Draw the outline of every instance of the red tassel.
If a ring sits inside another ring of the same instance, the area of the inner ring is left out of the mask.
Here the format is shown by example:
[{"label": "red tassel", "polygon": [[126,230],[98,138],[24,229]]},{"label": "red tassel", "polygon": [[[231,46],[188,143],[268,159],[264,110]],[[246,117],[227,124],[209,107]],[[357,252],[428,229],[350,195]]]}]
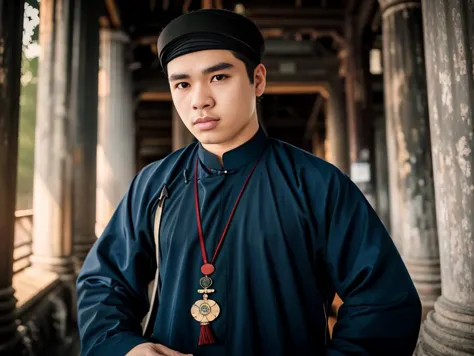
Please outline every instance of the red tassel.
[{"label": "red tassel", "polygon": [[201,324],[200,329],[199,343],[198,344],[199,346],[204,345],[213,344],[215,343],[215,339],[211,328],[209,323],[205,324]]}]

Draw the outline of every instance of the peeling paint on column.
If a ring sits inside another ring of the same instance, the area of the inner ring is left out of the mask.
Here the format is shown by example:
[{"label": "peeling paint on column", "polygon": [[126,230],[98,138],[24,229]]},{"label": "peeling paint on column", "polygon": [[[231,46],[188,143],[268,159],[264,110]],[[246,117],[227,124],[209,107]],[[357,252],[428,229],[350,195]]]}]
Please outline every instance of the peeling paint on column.
[{"label": "peeling paint on column", "polygon": [[[427,35],[428,40],[427,59],[429,63],[428,70],[428,82],[430,86],[429,98],[435,119],[433,127],[433,142],[435,158],[433,167],[437,173],[436,186],[437,204],[445,209],[446,213],[438,215],[440,238],[446,263],[442,266],[444,293],[458,303],[474,302],[474,282],[471,278],[474,260],[465,258],[467,252],[473,250],[472,230],[474,226],[473,192],[471,188],[474,181],[472,176],[473,120],[473,70],[467,71],[467,62],[473,63],[472,51],[467,59],[465,48],[473,48],[474,40],[465,29],[472,32],[473,19],[467,17],[467,1],[451,1],[448,11],[444,12],[442,2],[438,1],[433,9],[425,10],[434,22],[430,26],[436,26],[438,30],[431,30]],[[471,5],[471,16],[474,16]]]},{"label": "peeling paint on column", "polygon": [[452,355],[473,355],[474,345],[474,205],[474,175],[472,171],[474,140],[474,0],[423,0],[423,15],[429,108],[430,112],[435,190],[436,194],[437,218],[440,252],[442,283],[442,295],[436,304],[436,310],[424,326],[421,340],[417,355],[447,354]]},{"label": "peeling paint on column", "polygon": [[387,128],[390,136],[386,137],[391,144],[395,162],[390,165],[391,182],[394,186],[391,190],[391,198],[399,201],[391,208],[399,211],[391,215],[398,220],[391,222],[391,226],[396,226],[397,239],[402,243],[402,254],[421,297],[425,313],[432,308],[440,292],[439,251],[437,235],[436,216],[428,110],[427,102],[423,39],[421,23],[421,11],[419,2],[396,3],[391,6],[384,1],[383,23],[384,49],[384,79]]}]

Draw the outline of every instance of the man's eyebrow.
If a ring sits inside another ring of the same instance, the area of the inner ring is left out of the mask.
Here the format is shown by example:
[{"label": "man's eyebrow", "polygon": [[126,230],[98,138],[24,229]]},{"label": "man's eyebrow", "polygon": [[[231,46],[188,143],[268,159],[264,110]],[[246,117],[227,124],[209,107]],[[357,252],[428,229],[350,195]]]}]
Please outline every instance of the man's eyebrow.
[{"label": "man's eyebrow", "polygon": [[169,77],[169,82],[179,80],[188,79],[191,77],[187,74],[171,74]]},{"label": "man's eyebrow", "polygon": [[209,74],[214,72],[233,68],[234,66],[233,64],[224,62],[222,62],[207,68],[202,71],[203,74]]},{"label": "man's eyebrow", "polygon": [[[202,70],[202,74],[208,74],[222,70],[234,68],[234,65],[230,63],[222,62]],[[175,74],[171,74],[169,77],[169,82],[179,80],[188,79],[190,78],[189,74],[182,73],[179,73]]]}]

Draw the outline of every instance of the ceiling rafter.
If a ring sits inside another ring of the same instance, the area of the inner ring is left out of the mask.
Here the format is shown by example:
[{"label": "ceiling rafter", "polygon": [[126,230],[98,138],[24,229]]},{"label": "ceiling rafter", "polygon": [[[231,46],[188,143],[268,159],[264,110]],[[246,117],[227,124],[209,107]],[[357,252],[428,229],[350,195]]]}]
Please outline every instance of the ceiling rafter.
[{"label": "ceiling rafter", "polygon": [[119,9],[115,0],[105,0],[105,3],[106,9],[110,19],[110,23],[112,24],[114,28],[120,28],[121,26],[121,20],[120,16]]}]

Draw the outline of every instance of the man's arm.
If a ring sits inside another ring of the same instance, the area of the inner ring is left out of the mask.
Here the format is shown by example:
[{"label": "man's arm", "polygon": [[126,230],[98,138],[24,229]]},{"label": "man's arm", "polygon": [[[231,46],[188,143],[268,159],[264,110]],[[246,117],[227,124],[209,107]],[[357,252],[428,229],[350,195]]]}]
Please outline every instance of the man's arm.
[{"label": "man's arm", "polygon": [[421,322],[421,302],[412,280],[391,238],[375,212],[357,187],[344,175],[338,172],[331,180],[326,208],[327,224],[327,259],[330,278],[336,291],[343,301],[333,333],[333,337],[327,348],[326,356],[358,355],[411,356],[415,348]]},{"label": "man's arm", "polygon": [[156,267],[152,231],[150,224],[149,203],[143,201],[143,187],[138,183],[139,179],[135,178],[129,190],[119,205],[100,238],[95,243],[88,254],[77,280],[78,314],[78,323],[81,341],[81,356],[104,355],[124,355],[134,347],[149,341],[141,336],[141,321],[147,311],[148,304],[147,289],[148,283],[153,280]]}]

